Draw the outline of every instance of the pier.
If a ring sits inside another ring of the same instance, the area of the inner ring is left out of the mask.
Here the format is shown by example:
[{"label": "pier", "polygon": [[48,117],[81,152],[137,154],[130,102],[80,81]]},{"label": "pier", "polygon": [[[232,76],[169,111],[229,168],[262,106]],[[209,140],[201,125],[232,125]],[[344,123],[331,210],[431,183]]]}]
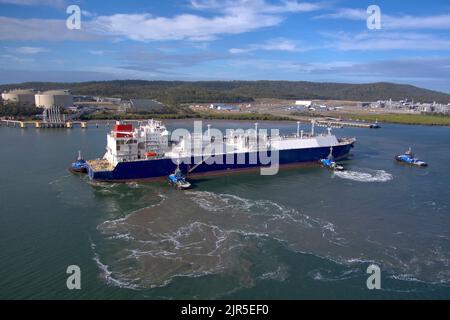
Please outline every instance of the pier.
[{"label": "pier", "polygon": [[36,121],[31,121],[9,120],[0,120],[0,124],[8,126],[21,128],[24,129],[31,127],[39,129],[40,128],[65,128],[70,129],[75,127],[79,127],[83,129],[87,129],[87,122],[81,121],[54,122]]},{"label": "pier", "polygon": [[380,128],[379,124],[377,123],[354,122],[346,121],[334,121],[320,120],[316,120],[317,125],[323,127],[334,127],[341,128],[346,127],[367,128],[369,129]]},{"label": "pier", "polygon": [[0,124],[6,124],[6,126],[10,126],[17,127],[24,129],[30,126],[38,129],[41,128],[65,128],[70,129],[76,126],[86,130],[87,126],[87,122],[83,121],[75,121],[71,119],[67,119],[65,114],[62,113],[62,109],[59,107],[51,107],[43,110],[42,115],[42,120],[30,120],[26,121],[22,120],[0,119]]}]

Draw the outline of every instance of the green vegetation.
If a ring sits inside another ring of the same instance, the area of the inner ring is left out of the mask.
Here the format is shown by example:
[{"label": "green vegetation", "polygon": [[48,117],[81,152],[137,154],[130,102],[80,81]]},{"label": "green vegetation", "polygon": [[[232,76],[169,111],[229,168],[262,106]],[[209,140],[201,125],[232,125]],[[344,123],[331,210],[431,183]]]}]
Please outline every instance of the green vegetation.
[{"label": "green vegetation", "polygon": [[157,113],[120,113],[112,113],[103,111],[88,115],[81,116],[80,120],[88,121],[89,120],[108,120],[139,119],[147,119],[151,118],[164,119],[207,119],[211,120],[215,119],[234,120],[246,120],[251,121],[258,120],[262,121],[267,120],[277,121],[278,120],[293,120],[288,117],[276,116],[268,114],[244,113],[196,113],[192,112],[188,113],[180,112],[182,113],[169,113],[165,114]]},{"label": "green vegetation", "polygon": [[62,88],[66,88],[70,89],[74,95],[81,95],[111,97],[115,97],[125,99],[154,99],[159,101],[170,107],[177,107],[181,104],[188,103],[206,103],[213,102],[236,103],[254,101],[251,97],[241,95],[231,92],[220,86],[216,88],[201,84],[196,82],[162,81],[125,80],[123,81],[109,81],[95,82],[73,83],[56,83],[34,82],[10,85],[0,85],[0,90],[8,90],[16,88],[33,88],[41,91]]},{"label": "green vegetation", "polygon": [[183,114],[175,113],[169,113],[165,114],[157,113],[117,113],[101,111],[102,112],[96,112],[92,114],[84,115],[80,116],[80,120],[84,121],[95,120],[124,120],[126,119],[135,120],[155,118],[162,119],[181,119],[189,117]]},{"label": "green vegetation", "polygon": [[27,105],[23,105],[15,103],[11,103],[5,104],[2,102],[0,102],[0,117],[13,117],[17,119],[33,118],[36,114],[38,114],[42,113],[42,109],[33,106]]},{"label": "green vegetation", "polygon": [[406,98],[424,102],[450,103],[450,95],[444,93],[418,88],[414,86],[388,83],[356,84],[330,83],[318,83],[299,81],[207,81],[193,82],[171,81],[115,80],[117,81],[110,81],[75,83],[54,83],[34,82],[0,86],[0,90],[7,90],[15,88],[34,88],[40,90],[45,90],[63,88],[70,88],[75,95],[84,95],[118,97],[126,99],[135,98],[142,98],[155,99],[169,106],[177,106],[184,103],[197,103],[218,102],[229,103],[250,102],[258,98],[299,99],[319,99],[365,101],[388,100],[388,99],[399,100]]},{"label": "green vegetation", "polygon": [[423,114],[419,115],[415,114],[385,114],[373,115],[351,114],[342,115],[342,118],[350,118],[354,120],[363,120],[373,122],[377,121],[380,122],[417,125],[429,125],[446,126],[450,126],[450,115],[433,115]]},{"label": "green vegetation", "polygon": [[[358,101],[395,100],[400,100],[406,98],[424,102],[450,103],[450,94],[423,89],[408,85],[401,85],[389,83],[357,84],[297,82],[291,81],[206,81],[194,82],[168,81],[118,80],[114,81],[86,82],[82,83],[54,83],[34,82],[10,85],[0,85],[0,90],[7,90],[15,88],[34,88],[38,90],[46,90],[62,88],[70,88],[74,95],[80,95],[116,97],[124,99],[155,99],[165,104],[165,109],[160,112],[142,112],[134,111],[124,114],[108,111],[104,111],[82,116],[82,120],[119,119],[144,119],[153,117],[163,119],[188,118],[243,120],[291,120],[291,118],[267,114],[247,113],[223,113],[193,112],[185,105],[193,103],[244,103],[253,101],[260,98],[346,100]],[[450,116],[428,115],[387,114],[379,115],[356,114],[346,116],[363,120],[410,124],[443,125],[450,125]],[[31,117],[41,112],[40,109],[28,106],[8,105],[0,108],[0,116],[23,117]],[[321,117],[323,114],[312,112],[292,112],[291,116]],[[329,114],[333,116],[341,116],[341,114]]]},{"label": "green vegetation", "polygon": [[277,121],[294,120],[289,117],[271,115],[271,114],[246,113],[232,113],[228,114],[222,113],[199,113],[194,117],[205,119],[214,119],[237,120],[246,120],[251,121],[258,120],[263,121],[268,120],[273,121]]},{"label": "green vegetation", "polygon": [[290,113],[290,115],[294,116],[305,117],[311,117],[320,118],[330,116],[328,115],[327,115],[319,113],[308,111],[295,111]]},{"label": "green vegetation", "polygon": [[423,125],[450,126],[450,115],[437,114],[363,114],[333,113],[325,114],[306,112],[292,112],[291,115],[293,116],[312,117],[319,118],[330,117],[340,118],[344,120],[352,120],[372,122],[379,121],[377,122],[396,123],[400,124]]}]

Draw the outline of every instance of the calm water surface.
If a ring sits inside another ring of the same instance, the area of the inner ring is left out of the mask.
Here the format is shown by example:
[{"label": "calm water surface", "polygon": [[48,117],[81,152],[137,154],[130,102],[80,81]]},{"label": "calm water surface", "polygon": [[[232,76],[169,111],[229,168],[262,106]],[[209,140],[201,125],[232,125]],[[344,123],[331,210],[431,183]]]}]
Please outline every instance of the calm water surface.
[{"label": "calm water surface", "polygon": [[[15,299],[25,298],[102,299],[254,298],[354,298],[369,299],[392,298],[450,298],[450,169],[450,128],[413,126],[385,125],[379,130],[355,129],[336,129],[337,136],[355,136],[358,140],[351,159],[345,162],[348,172],[334,173],[317,167],[283,170],[275,177],[264,177],[251,173],[195,179],[193,189],[182,192],[172,189],[164,183],[92,184],[87,178],[70,174],[66,169],[80,149],[86,158],[100,157],[104,152],[107,128],[41,130],[0,127],[1,160],[0,201],[0,298]],[[431,164],[428,168],[413,168],[395,163],[393,156],[412,145],[417,155]],[[369,291],[366,287],[366,269],[373,262],[382,269],[382,291]],[[82,273],[82,291],[69,291],[66,287],[66,267],[74,264],[80,266]],[[297,124],[286,122],[263,122],[259,127],[280,129],[284,133],[294,132]],[[254,127],[250,122],[211,121],[212,126],[222,129]],[[167,121],[168,128],[192,127],[192,121]]]}]

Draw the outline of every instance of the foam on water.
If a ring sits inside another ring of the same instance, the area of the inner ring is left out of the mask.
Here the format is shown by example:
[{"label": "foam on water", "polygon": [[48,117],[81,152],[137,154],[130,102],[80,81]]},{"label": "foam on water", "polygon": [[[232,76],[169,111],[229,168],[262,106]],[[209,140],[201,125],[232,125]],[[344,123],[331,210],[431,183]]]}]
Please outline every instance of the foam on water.
[{"label": "foam on water", "polygon": [[[253,286],[255,282],[268,280],[285,281],[290,275],[275,257],[269,258],[264,248],[265,241],[275,241],[292,251],[310,254],[336,262],[345,268],[338,274],[316,270],[310,274],[311,278],[323,281],[338,281],[356,277],[355,268],[364,269],[370,262],[378,265],[388,274],[400,276],[397,280],[409,280],[400,275],[410,274],[417,279],[422,279],[426,272],[436,267],[450,267],[448,253],[443,248],[443,242],[447,239],[440,237],[429,249],[422,252],[411,251],[408,246],[410,234],[397,233],[402,242],[397,246],[387,246],[385,241],[364,236],[358,241],[349,236],[352,242],[336,223],[305,214],[300,209],[281,204],[272,200],[250,199],[227,193],[218,193],[207,191],[173,192],[169,195],[159,194],[160,202],[154,201],[145,208],[134,211],[125,217],[105,221],[97,227],[107,238],[106,246],[111,245],[116,254],[108,260],[109,270],[114,271],[115,280],[134,285],[141,289],[167,286],[179,277],[199,277],[219,274],[223,277],[231,277],[229,283],[234,283],[233,287],[217,293],[218,297],[234,289]],[[445,283],[450,277],[450,272],[429,275],[440,283]],[[370,175],[374,181],[387,180],[380,177],[390,174],[380,170],[374,170]],[[255,263],[248,257],[265,257],[256,263],[260,268],[257,273],[249,267]],[[361,253],[355,257],[355,251]]]},{"label": "foam on water", "polygon": [[129,282],[124,281],[123,279],[119,280],[115,278],[112,276],[112,272],[109,270],[109,266],[101,262],[99,256],[95,250],[96,249],[96,245],[95,244],[91,242],[91,248],[94,254],[93,260],[95,261],[98,267],[101,271],[101,276],[106,282],[108,284],[119,287],[124,288],[136,290],[139,287]]},{"label": "foam on water", "polygon": [[285,266],[281,265],[282,266],[278,266],[276,270],[270,271],[265,273],[260,276],[260,279],[267,280],[271,280],[283,282],[284,281],[288,278],[289,274],[288,270]]},{"label": "foam on water", "polygon": [[425,282],[418,279],[413,276],[414,275],[408,274],[401,274],[397,275],[393,275],[389,277],[396,280],[397,280],[413,282],[425,283]]},{"label": "foam on water", "polygon": [[338,272],[332,270],[324,269],[316,269],[318,270],[313,270],[308,273],[308,276],[313,279],[318,281],[329,282],[348,280],[359,276],[364,273],[361,269],[351,269]]},{"label": "foam on water", "polygon": [[[318,243],[323,242],[333,245],[345,245],[346,240],[337,233],[337,228],[333,223],[303,214],[297,209],[282,205],[273,201],[248,199],[229,194],[220,194],[203,191],[189,191],[177,194],[176,202],[183,202],[183,213],[172,210],[173,201],[160,203],[143,210],[136,211],[124,218],[108,220],[98,226],[99,230],[107,236],[109,241],[121,240],[128,244],[111,263],[111,268],[125,275],[127,279],[135,279],[134,283],[139,283],[139,287],[148,288],[165,286],[178,277],[197,277],[214,274],[231,275],[239,280],[237,286],[251,286],[256,279],[283,281],[288,277],[287,270],[275,261],[265,258],[263,264],[267,264],[266,271],[264,267],[259,274],[252,274],[249,268],[252,264],[244,257],[246,253],[261,250],[260,243],[270,239],[283,242],[298,252],[305,248],[304,244],[312,238]],[[261,252],[255,256],[265,256]],[[185,211],[192,212],[185,216]]]},{"label": "foam on water", "polygon": [[[119,273],[128,278],[134,279],[133,282],[138,282],[140,287],[151,288],[165,286],[178,277],[198,277],[218,273],[225,269],[228,257],[232,251],[238,248],[234,243],[233,235],[215,226],[196,221],[172,231],[155,234],[147,241],[135,241],[132,246],[120,253],[121,259],[113,261],[113,266]],[[129,268],[130,263],[136,265],[134,271]]]},{"label": "foam on water", "polygon": [[343,179],[351,180],[353,181],[369,183],[370,182],[387,182],[393,180],[393,175],[383,170],[366,170],[366,172],[356,171],[338,171],[334,172],[334,176]]},{"label": "foam on water", "polygon": [[280,221],[288,221],[300,224],[304,227],[312,228],[315,225],[320,225],[321,228],[334,232],[333,224],[329,222],[320,221],[320,219],[315,219],[301,213],[296,209],[281,205],[275,202],[268,200],[255,200],[247,199],[230,194],[217,194],[212,192],[202,191],[193,192],[189,191],[185,193],[190,196],[192,201],[204,210],[215,213],[220,212],[227,214],[231,213],[233,215],[245,213],[246,216],[258,219],[258,218],[267,220],[267,222],[279,220]]}]

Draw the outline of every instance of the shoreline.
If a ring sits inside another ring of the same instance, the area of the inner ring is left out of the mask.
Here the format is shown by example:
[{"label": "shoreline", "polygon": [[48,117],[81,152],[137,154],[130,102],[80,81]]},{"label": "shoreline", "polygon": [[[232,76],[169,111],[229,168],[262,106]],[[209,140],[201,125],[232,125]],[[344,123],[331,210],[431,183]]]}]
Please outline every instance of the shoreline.
[{"label": "shoreline", "polygon": [[[291,121],[298,121],[309,124],[312,119],[325,121],[328,118],[339,118],[341,122],[371,123],[379,122],[377,123],[412,125],[437,126],[441,127],[450,126],[450,116],[426,115],[396,114],[379,114],[375,115],[361,114],[338,114],[334,113],[327,115],[319,115],[315,114],[310,116],[306,115],[288,115],[284,116],[280,115],[264,114],[211,114],[204,115],[194,114],[190,115],[176,114],[150,114],[137,116],[132,114],[118,117],[105,117],[93,119],[86,119],[80,120],[90,123],[123,120],[128,120],[143,121],[152,118],[162,120],[217,120],[240,121],[278,121],[282,122]],[[17,121],[36,121],[36,119],[26,117]]]},{"label": "shoreline", "polygon": [[450,116],[432,115],[398,114],[388,114],[372,115],[354,114],[346,116],[346,118],[350,118],[354,121],[374,122],[378,120],[378,123],[398,124],[409,125],[414,125],[437,126],[450,126]]},{"label": "shoreline", "polygon": [[[404,115],[394,115],[394,119],[388,119],[393,115],[383,115],[371,116],[357,114],[351,115],[344,115],[339,115],[339,116],[342,122],[369,123],[374,123],[378,120],[378,123],[394,124],[413,125],[436,126],[444,127],[446,126],[450,126],[450,116],[438,116],[416,115],[407,115],[416,119],[413,120],[409,119],[403,120],[400,118]],[[222,117],[218,116],[208,117],[210,116],[185,116],[187,117],[180,116],[172,117],[153,115],[141,119],[129,118],[117,119],[118,120],[135,120],[137,121],[152,118],[163,120],[212,120],[245,121],[271,121],[282,122],[299,121],[303,123],[310,123],[312,119],[319,120],[325,120],[327,116],[318,117],[314,116],[310,117],[267,115],[265,114],[260,116],[256,115],[249,117],[245,116],[241,117],[237,115],[232,117],[226,115]],[[115,121],[116,119],[109,119],[98,119],[98,121]],[[97,120],[87,120],[89,123]],[[337,115],[330,115],[330,117],[336,117]],[[396,120],[397,116],[401,119]],[[437,121],[428,121],[432,119]]]}]

